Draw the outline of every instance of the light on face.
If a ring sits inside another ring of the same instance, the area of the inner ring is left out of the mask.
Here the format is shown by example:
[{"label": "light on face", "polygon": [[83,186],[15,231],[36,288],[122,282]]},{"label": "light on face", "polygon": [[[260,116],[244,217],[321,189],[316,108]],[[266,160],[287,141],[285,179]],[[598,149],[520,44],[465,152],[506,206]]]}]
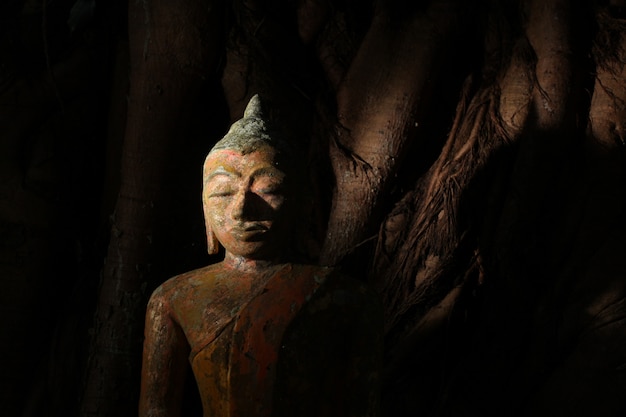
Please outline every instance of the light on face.
[{"label": "light on face", "polygon": [[235,151],[227,150],[220,150],[208,157],[205,166],[204,204],[207,221],[217,238],[227,251],[237,255],[250,256],[265,252],[269,249],[276,249],[282,242],[281,214],[285,200],[284,190],[285,173],[275,166],[275,150],[268,148],[243,155]]}]

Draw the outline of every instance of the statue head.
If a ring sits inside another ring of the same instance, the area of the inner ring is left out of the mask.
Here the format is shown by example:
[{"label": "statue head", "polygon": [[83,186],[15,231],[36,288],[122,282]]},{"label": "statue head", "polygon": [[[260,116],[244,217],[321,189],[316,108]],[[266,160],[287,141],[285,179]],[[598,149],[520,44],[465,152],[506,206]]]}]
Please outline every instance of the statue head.
[{"label": "statue head", "polygon": [[242,118],[234,123],[224,137],[211,149],[204,163],[203,178],[203,202],[209,255],[217,253],[221,242],[228,254],[249,259],[276,260],[286,248],[292,215],[290,196],[293,192],[289,176],[293,171],[293,155],[288,144],[277,130],[273,129],[263,114],[260,98],[256,95],[250,100]]}]

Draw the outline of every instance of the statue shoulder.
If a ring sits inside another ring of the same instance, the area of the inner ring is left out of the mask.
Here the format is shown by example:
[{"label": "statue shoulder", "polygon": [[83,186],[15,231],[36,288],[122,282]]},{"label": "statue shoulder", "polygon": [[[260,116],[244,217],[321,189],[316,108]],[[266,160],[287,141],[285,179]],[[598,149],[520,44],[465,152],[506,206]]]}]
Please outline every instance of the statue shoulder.
[{"label": "statue shoulder", "polygon": [[331,296],[334,303],[345,304],[355,307],[369,306],[376,311],[382,309],[379,295],[366,283],[350,275],[343,272],[337,267],[315,265],[301,264],[293,264],[294,270],[300,270],[302,274],[310,276],[319,284],[321,285],[322,293],[327,296]]},{"label": "statue shoulder", "polygon": [[169,305],[171,308],[175,308],[176,304],[187,300],[189,295],[196,287],[208,285],[207,284],[220,268],[220,264],[214,264],[203,267],[180,274],[168,279],[158,286],[153,292],[150,298],[149,304],[156,302]]}]

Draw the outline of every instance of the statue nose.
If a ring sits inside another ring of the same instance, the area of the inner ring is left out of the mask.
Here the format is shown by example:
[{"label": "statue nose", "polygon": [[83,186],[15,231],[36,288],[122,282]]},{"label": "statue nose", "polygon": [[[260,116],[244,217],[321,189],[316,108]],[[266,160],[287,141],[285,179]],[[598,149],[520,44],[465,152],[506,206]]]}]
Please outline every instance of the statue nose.
[{"label": "statue nose", "polygon": [[236,194],[232,202],[231,213],[231,217],[235,220],[248,220],[253,211],[251,193],[246,190],[242,190]]}]

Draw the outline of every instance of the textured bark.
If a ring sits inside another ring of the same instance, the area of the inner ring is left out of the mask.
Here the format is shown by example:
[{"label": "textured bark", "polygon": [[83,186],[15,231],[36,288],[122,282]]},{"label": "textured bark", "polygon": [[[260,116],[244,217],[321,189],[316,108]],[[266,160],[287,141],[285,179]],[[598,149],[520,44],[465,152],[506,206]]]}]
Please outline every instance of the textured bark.
[{"label": "textured bark", "polygon": [[[427,104],[433,97],[433,85],[445,59],[441,46],[453,42],[458,35],[459,7],[454,1],[435,1],[426,12],[408,10],[408,16],[395,4],[387,5],[379,3],[369,30],[337,91],[337,127],[330,148],[330,156],[336,180],[325,242],[320,259],[323,264],[335,264],[374,233],[381,215],[380,209],[390,185],[411,141],[428,139],[419,137],[419,127]],[[385,62],[385,66],[377,66],[374,62]]]},{"label": "textured bark", "polygon": [[[620,24],[600,13],[597,46],[593,50],[597,74],[596,87],[591,83],[591,44],[587,42],[592,26],[590,10],[571,2],[529,2],[525,11],[528,20],[520,20],[524,32],[508,43],[514,46],[510,54],[505,41],[499,55],[506,58],[494,84],[477,88],[457,111],[457,120],[437,163],[419,181],[417,189],[396,207],[383,226],[376,259],[382,278],[378,281],[387,307],[388,343],[386,408],[398,415],[420,408],[441,415],[586,415],[597,412],[607,416],[618,415],[626,406],[614,387],[624,387],[624,380],[618,370],[626,357],[616,347],[624,340],[623,287],[615,278],[625,266],[614,255],[625,242],[616,236],[623,227],[623,194],[618,191],[623,183],[623,152],[607,142],[620,143],[618,129],[609,120],[618,120],[624,83],[618,80],[623,67]],[[424,379],[407,377],[407,364]],[[485,51],[491,51],[488,33]],[[489,65],[483,66],[483,74],[489,74]],[[420,391],[418,400],[408,398]],[[592,101],[585,91],[593,91]]]},{"label": "textured bark", "polygon": [[[180,208],[180,218],[199,210],[199,196],[179,197],[198,190],[177,185],[171,196],[163,194],[164,179],[177,156],[177,141],[184,137],[189,106],[207,79],[214,85],[212,103],[222,107],[197,117],[193,124],[223,127],[240,115],[249,97],[258,92],[274,103],[303,156],[301,166],[311,172],[313,187],[304,186],[309,204],[302,225],[311,236],[304,250],[311,260],[320,254],[323,263],[340,264],[346,272],[369,279],[385,300],[387,352],[383,408],[388,415],[576,416],[624,414],[624,340],[624,253],[626,72],[626,4],[623,0],[577,2],[572,0],[394,1],[363,2],[358,0],[240,1],[223,3],[224,11],[197,0],[130,2],[131,69],[128,124],[121,153],[122,172],[94,329],[93,349],[83,405],[83,415],[134,415],[145,292],[168,277],[154,268],[160,258],[185,266],[190,246],[178,245],[184,226],[164,212],[164,201]],[[71,166],[49,157],[52,141],[72,126],[89,124],[96,100],[73,103],[69,98],[89,84],[86,67],[60,53],[54,38],[43,48],[41,26],[51,34],[65,23],[71,2],[45,2],[52,17],[42,25],[40,9],[18,14],[12,23],[0,12],[0,53],[16,47],[6,27],[20,27],[26,59],[20,63],[25,77],[15,77],[15,63],[0,66],[1,120],[0,184],[1,260],[5,319],[14,336],[0,344],[0,354],[11,363],[3,384],[6,399],[36,379],[25,415],[43,414],[49,400],[44,391],[76,384],[49,382],[45,346],[14,354],[46,332],[40,318],[42,298],[49,307],[66,298],[45,298],[50,248],[69,251],[54,239],[74,240],[74,214],[101,208],[85,203],[65,212],[66,199],[52,201],[60,170]],[[202,156],[223,131],[198,140],[189,161],[176,161],[199,177]],[[79,274],[56,264],[55,275],[71,281]],[[30,377],[33,355],[43,358],[38,377]],[[82,44],[59,28],[59,38]],[[52,213],[66,212],[66,219],[53,219]],[[199,232],[195,248],[205,245]],[[25,408],[12,403],[10,413]],[[82,292],[66,296],[85,299]],[[73,260],[66,252],[57,259]],[[164,217],[174,226],[158,223]]]}]

